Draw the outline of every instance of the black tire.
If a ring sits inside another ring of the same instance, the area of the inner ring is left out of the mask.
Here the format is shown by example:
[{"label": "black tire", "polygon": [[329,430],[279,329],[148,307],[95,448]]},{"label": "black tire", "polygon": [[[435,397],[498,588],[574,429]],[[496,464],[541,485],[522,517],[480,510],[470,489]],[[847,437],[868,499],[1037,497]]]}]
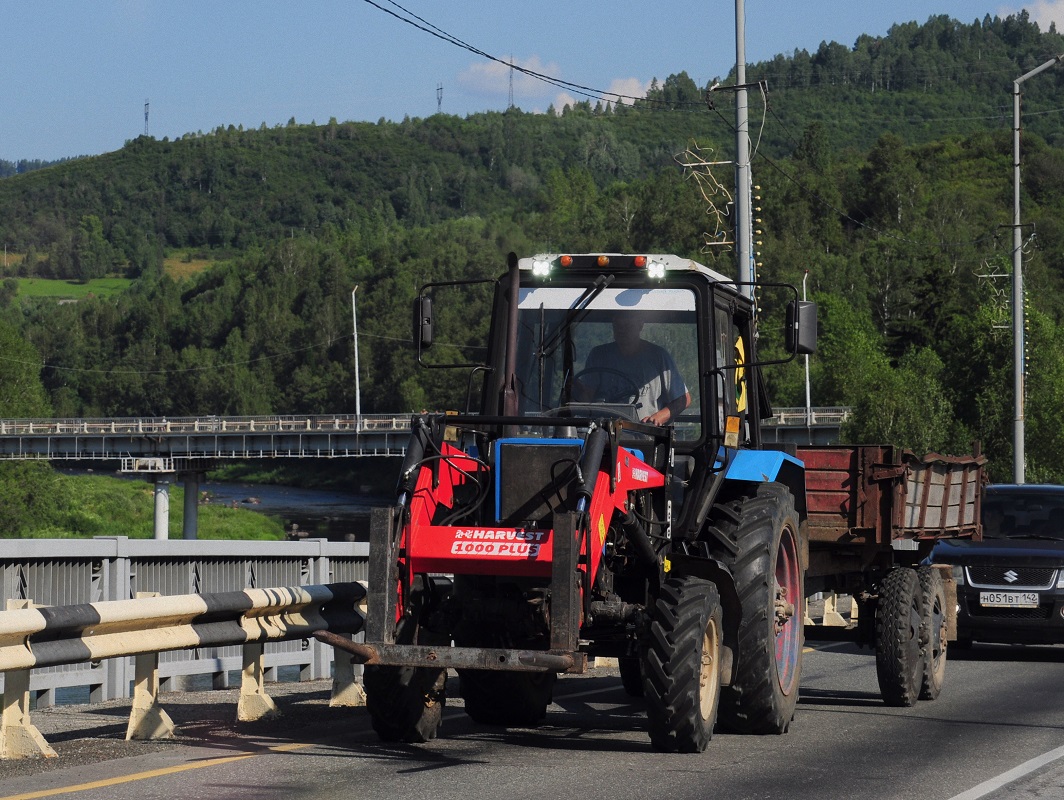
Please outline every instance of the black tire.
[{"label": "black tire", "polygon": [[711,581],[685,576],[668,578],[652,608],[652,618],[642,654],[649,734],[654,748],[666,752],[702,752],[712,737],[719,703],[722,641],[722,615],[717,588]]},{"label": "black tire", "polygon": [[390,742],[424,743],[435,738],[442,720],[442,712],[445,705],[446,671],[411,667],[379,666],[366,666],[363,681],[366,696],[366,704],[374,729],[382,740]]},{"label": "black tire", "polygon": [[938,569],[926,565],[918,568],[917,572],[924,603],[924,622],[921,641],[923,648],[923,674],[919,696],[919,700],[933,700],[938,697],[944,684],[947,659],[946,597],[944,582]]},{"label": "black tire", "polygon": [[804,634],[801,608],[804,596],[804,570],[801,564],[799,522],[790,490],[778,482],[760,485],[755,496],[745,500],[737,510],[739,520],[734,534],[740,550],[731,563],[735,587],[741,603],[742,617],[738,632],[738,650],[731,685],[722,687],[720,717],[723,728],[740,733],[766,735],[786,733],[794,716],[799,692]]},{"label": "black tire", "polygon": [[642,671],[639,657],[629,657],[620,657],[618,660],[619,670],[623,688],[628,695],[632,697],[644,697],[644,691]]},{"label": "black tire", "polygon": [[553,689],[557,677],[555,672],[508,672],[477,670],[460,670],[460,691],[465,703],[466,713],[477,722],[482,724],[518,727],[532,727],[541,723],[551,702]]},{"label": "black tire", "polygon": [[[367,665],[364,670],[363,687],[366,693],[366,705],[374,729],[382,740],[391,742],[424,743],[435,738],[439,730],[446,701],[446,670],[428,668]],[[404,617],[396,630],[396,641],[400,643],[415,643],[425,638],[415,619]],[[415,596],[422,592],[419,576],[415,585]]]},{"label": "black tire", "polygon": [[884,702],[889,706],[909,707],[915,704],[919,696],[923,679],[924,661],[920,639],[920,633],[924,618],[923,596],[916,570],[899,566],[889,572],[879,587],[879,598],[876,616],[876,659],[878,680]]}]

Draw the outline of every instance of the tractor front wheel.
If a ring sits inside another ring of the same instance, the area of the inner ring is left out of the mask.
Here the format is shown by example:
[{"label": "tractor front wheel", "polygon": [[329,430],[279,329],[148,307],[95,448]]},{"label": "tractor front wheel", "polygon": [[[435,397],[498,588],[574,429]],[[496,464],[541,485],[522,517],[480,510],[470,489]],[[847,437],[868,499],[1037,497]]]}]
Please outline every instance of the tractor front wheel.
[{"label": "tractor front wheel", "polygon": [[[446,700],[446,670],[420,667],[368,665],[364,668],[363,685],[366,695],[366,706],[374,729],[382,740],[390,742],[423,743],[435,738],[439,729]],[[396,629],[396,642],[403,644],[433,644],[431,635],[419,626],[416,614],[402,618]],[[418,609],[423,595],[421,576],[417,577],[412,596],[419,600],[410,605]]]},{"label": "tractor front wheel", "polygon": [[666,579],[653,606],[652,617],[642,655],[644,693],[647,703],[648,726],[653,748],[667,752],[702,752],[711,739],[716,718],[720,693],[722,638],[722,614],[717,587],[711,582],[691,575]]}]

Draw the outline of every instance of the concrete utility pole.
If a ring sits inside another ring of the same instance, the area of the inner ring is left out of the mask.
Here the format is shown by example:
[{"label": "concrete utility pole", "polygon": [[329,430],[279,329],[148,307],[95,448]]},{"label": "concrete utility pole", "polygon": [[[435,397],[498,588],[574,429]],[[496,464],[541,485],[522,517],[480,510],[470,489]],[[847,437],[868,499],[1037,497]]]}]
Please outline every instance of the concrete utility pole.
[{"label": "concrete utility pole", "polygon": [[[737,253],[738,280],[750,284],[754,279],[751,239],[752,228],[751,223],[751,174],[748,105],[745,64],[745,13],[744,0],[736,0],[736,155],[735,159],[736,179],[736,210],[735,233]],[[753,298],[753,287],[749,285],[740,287],[749,297]]]},{"label": "concrete utility pole", "polygon": [[1016,79],[1013,85],[1013,108],[1014,114],[1013,135],[1014,153],[1013,186],[1014,211],[1013,226],[1013,270],[1012,293],[1014,345],[1014,483],[1025,484],[1025,420],[1024,397],[1025,366],[1024,357],[1026,349],[1024,323],[1022,264],[1022,241],[1020,203],[1021,177],[1020,141],[1021,127],[1020,115],[1021,105],[1021,84],[1062,61],[1064,54],[1060,54]]},{"label": "concrete utility pole", "polygon": [[353,328],[354,357],[355,373],[355,402],[356,430],[361,430],[362,424],[362,419],[360,405],[359,360],[357,329],[356,293],[358,288],[357,284],[353,289],[351,294],[352,304]]},{"label": "concrete utility pole", "polygon": [[[813,444],[812,439],[811,427],[812,423],[811,396],[810,378],[809,355],[805,353],[804,358],[805,384],[805,400],[806,426],[809,433],[809,444]],[[805,269],[802,281],[802,300],[807,301],[806,290],[806,286],[809,270]]]}]

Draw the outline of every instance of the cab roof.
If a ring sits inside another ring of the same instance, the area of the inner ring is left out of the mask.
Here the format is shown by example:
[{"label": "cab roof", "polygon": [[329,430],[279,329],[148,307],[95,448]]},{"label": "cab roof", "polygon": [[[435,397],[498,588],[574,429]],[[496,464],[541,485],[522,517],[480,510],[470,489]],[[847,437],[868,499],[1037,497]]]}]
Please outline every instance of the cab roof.
[{"label": "cab roof", "polygon": [[531,271],[537,274],[563,274],[567,271],[593,271],[597,272],[632,271],[656,267],[666,272],[697,272],[712,282],[735,283],[734,279],[715,271],[696,261],[671,254],[570,253],[541,253],[533,256],[518,259],[519,269]]}]

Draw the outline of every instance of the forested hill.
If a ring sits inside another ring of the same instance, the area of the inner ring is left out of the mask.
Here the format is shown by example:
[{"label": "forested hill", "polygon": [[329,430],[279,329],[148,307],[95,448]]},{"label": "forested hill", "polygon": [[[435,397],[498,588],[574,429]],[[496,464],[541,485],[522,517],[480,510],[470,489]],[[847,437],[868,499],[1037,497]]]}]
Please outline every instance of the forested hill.
[{"label": "forested hill", "polygon": [[[123,274],[137,279],[119,296],[61,304],[24,297],[12,278],[0,285],[0,341],[21,342],[0,359],[0,413],[51,413],[60,416],[332,412],[354,408],[351,290],[357,284],[362,411],[371,412],[460,406],[466,376],[418,368],[409,347],[409,304],[420,282],[498,275],[509,250],[678,252],[733,273],[732,253],[703,246],[727,204],[732,168],[723,165],[700,183],[676,161],[688,147],[694,160],[723,161],[732,156],[732,97],[713,91],[711,107],[687,73],[666,77],[634,108],[581,103],[556,116],[519,111],[372,123],[334,122],[253,130],[227,128],[170,141],[138,138],[120,151],[0,179],[0,238],[17,254],[20,273],[77,278]],[[1023,15],[964,24],[941,18],[893,28],[889,36],[785,56],[748,68],[748,78],[768,80],[767,106],[751,93],[760,278],[798,283],[809,270],[809,291],[820,304],[821,346],[812,363],[813,403],[856,408],[848,438],[956,453],[978,438],[1003,476],[1011,464],[1011,346],[1007,306],[1011,211],[1011,81],[1064,49],[1056,32],[1042,33]],[[1028,479],[1064,479],[1064,293],[1064,143],[1057,132],[1063,67],[1029,82],[1025,104],[1025,267],[1029,288]],[[770,372],[769,387],[778,406],[803,403],[803,374],[797,364]],[[461,362],[484,339],[485,309],[467,308],[461,337],[443,345]],[[163,256],[177,249],[212,262],[208,269],[180,281],[163,273]]]},{"label": "forested hill", "polygon": [[[674,164],[672,157],[694,139],[723,157],[731,151],[732,95],[724,91],[712,93],[714,109],[707,108],[702,88],[683,73],[665,78],[635,110],[583,103],[559,118],[511,111],[458,118],[443,115],[376,124],[347,122],[244,130],[228,127],[167,142],[141,137],[114,153],[0,181],[0,238],[17,250],[72,247],[84,217],[98,217],[116,267],[129,266],[135,274],[156,257],[155,247],[243,248],[300,230],[314,231],[329,223],[340,224],[368,210],[415,226],[468,215],[510,214],[533,206],[551,170],[576,166],[585,169],[598,186],[641,178]],[[828,148],[866,150],[886,131],[912,145],[977,131],[1008,129],[1011,124],[1011,81],[1064,49],[1064,36],[1042,32],[1023,14],[964,23],[942,17],[894,26],[886,37],[861,36],[853,46],[824,42],[814,54],[803,50],[748,66],[748,81],[766,80],[768,95],[750,94],[752,129],[763,154],[774,159],[791,153],[811,122],[822,124]],[[1064,93],[1064,70],[1055,70],[1025,86],[1026,129],[1064,145],[1056,102]],[[59,252],[52,262],[57,275],[71,271],[71,255]]]}]

